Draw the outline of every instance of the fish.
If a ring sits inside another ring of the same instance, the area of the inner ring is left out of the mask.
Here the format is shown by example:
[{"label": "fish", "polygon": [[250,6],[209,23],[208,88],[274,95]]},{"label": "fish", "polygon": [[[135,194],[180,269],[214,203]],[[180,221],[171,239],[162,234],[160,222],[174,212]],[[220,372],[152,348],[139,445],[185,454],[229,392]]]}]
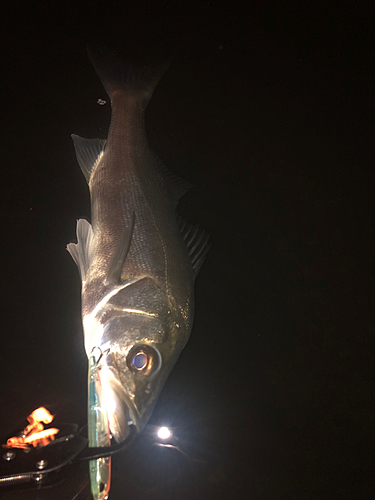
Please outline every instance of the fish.
[{"label": "fish", "polygon": [[68,243],[67,249],[78,267],[81,279],[81,304],[85,351],[89,360],[95,352],[111,436],[120,443],[129,435],[129,429],[132,424],[138,433],[145,427],[163,387],[190,335],[194,316],[194,282],[210,247],[210,237],[204,230],[187,222],[176,211],[179,199],[193,186],[167,169],[159,158],[149,147],[145,125],[145,110],[156,86],[170,65],[170,61],[159,65],[137,66],[122,62],[115,53],[103,49],[94,51],[89,48],[89,57],[109,97],[111,105],[111,118],[107,139],[88,139],[72,134],[77,160],[89,186],[91,210],[91,223],[83,217],[77,221],[76,232],[77,243]]}]

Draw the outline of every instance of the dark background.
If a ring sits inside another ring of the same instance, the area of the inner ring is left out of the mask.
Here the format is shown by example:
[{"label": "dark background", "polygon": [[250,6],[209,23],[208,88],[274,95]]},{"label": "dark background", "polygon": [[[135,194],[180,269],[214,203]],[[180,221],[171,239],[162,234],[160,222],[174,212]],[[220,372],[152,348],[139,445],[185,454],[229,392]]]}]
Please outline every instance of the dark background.
[{"label": "dark background", "polygon": [[[155,62],[175,54],[174,63],[156,90],[146,115],[150,144],[169,168],[196,186],[180,202],[179,212],[211,233],[212,247],[196,283],[196,314],[193,333],[165,387],[150,422],[175,426],[183,450],[193,459],[172,450],[156,448],[147,432],[126,452],[114,458],[111,500],[214,499],[371,499],[373,462],[373,345],[372,244],[374,164],[374,53],[372,45],[374,9],[371,2],[175,2],[107,2],[10,2],[2,7],[1,120],[1,268],[0,435],[3,441],[26,425],[25,417],[40,404],[48,407],[58,422],[86,423],[86,362],[80,318],[80,284],[77,269],[64,247],[75,238],[75,220],[89,214],[88,188],[77,164],[70,134],[106,138],[110,115],[109,104],[98,106],[97,99],[108,99],[86,55],[86,42],[101,42],[130,59]],[[51,489],[0,493],[2,499],[89,499],[86,464],[73,471],[65,481]]]}]

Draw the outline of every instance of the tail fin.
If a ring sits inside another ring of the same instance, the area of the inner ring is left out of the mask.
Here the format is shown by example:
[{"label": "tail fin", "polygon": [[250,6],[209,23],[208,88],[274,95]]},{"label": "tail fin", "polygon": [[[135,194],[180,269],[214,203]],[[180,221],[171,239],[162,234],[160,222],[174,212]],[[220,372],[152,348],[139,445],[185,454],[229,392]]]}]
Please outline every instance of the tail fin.
[{"label": "tail fin", "polygon": [[156,86],[164,74],[170,66],[172,58],[159,65],[143,66],[135,66],[130,63],[123,63],[114,53],[102,48],[102,49],[93,51],[89,46],[87,48],[90,59],[107,93],[112,100],[114,92],[119,91],[139,90],[148,94],[148,100],[150,99]]}]

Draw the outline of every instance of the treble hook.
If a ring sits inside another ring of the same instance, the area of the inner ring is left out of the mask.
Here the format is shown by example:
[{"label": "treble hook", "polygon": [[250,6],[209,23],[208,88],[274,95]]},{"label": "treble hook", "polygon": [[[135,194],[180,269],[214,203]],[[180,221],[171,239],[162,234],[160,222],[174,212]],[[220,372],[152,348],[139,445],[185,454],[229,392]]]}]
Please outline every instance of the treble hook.
[{"label": "treble hook", "polygon": [[[104,355],[108,354],[110,352],[110,348],[105,349],[107,350],[102,351],[100,347],[96,346],[94,346],[90,354],[93,355],[94,350],[97,349],[100,351],[100,355],[99,355],[98,359],[95,360],[96,365],[99,365],[100,361]],[[95,358],[95,355],[94,356]]]}]

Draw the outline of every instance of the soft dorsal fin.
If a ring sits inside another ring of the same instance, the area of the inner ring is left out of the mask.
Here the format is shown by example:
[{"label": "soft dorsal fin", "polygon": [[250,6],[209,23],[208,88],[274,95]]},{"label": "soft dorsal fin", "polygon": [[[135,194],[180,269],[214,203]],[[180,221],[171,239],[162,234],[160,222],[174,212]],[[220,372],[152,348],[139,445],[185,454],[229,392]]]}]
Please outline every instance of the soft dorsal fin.
[{"label": "soft dorsal fin", "polygon": [[160,172],[167,187],[168,193],[174,205],[176,206],[178,201],[187,191],[194,186],[169,170],[158,157],[153,151],[153,156]]},{"label": "soft dorsal fin", "polygon": [[177,205],[178,200],[190,189],[194,186],[183,179],[176,174],[175,174],[170,171],[165,167],[164,168],[163,178],[167,185],[172,197],[174,204]]},{"label": "soft dorsal fin", "polygon": [[86,275],[91,263],[93,252],[93,245],[94,233],[91,225],[86,219],[79,219],[77,222],[76,232],[77,236],[77,243],[70,243],[67,245],[67,249],[78,267],[82,281],[86,280]]},{"label": "soft dorsal fin", "polygon": [[103,155],[106,143],[106,140],[100,139],[86,139],[74,134],[71,135],[73,140],[75,148],[77,160],[86,179],[88,184],[90,180],[91,174],[99,162]]},{"label": "soft dorsal fin", "polygon": [[124,263],[129,250],[133,233],[135,216],[134,212],[132,212],[131,220],[127,226],[124,230],[118,243],[114,253],[109,264],[107,275],[107,283],[114,282],[119,285],[121,281],[121,275]]},{"label": "soft dorsal fin", "polygon": [[198,274],[211,245],[209,242],[209,234],[199,228],[199,225],[194,226],[181,217],[178,217],[178,225],[189,253],[193,269],[194,280]]}]

